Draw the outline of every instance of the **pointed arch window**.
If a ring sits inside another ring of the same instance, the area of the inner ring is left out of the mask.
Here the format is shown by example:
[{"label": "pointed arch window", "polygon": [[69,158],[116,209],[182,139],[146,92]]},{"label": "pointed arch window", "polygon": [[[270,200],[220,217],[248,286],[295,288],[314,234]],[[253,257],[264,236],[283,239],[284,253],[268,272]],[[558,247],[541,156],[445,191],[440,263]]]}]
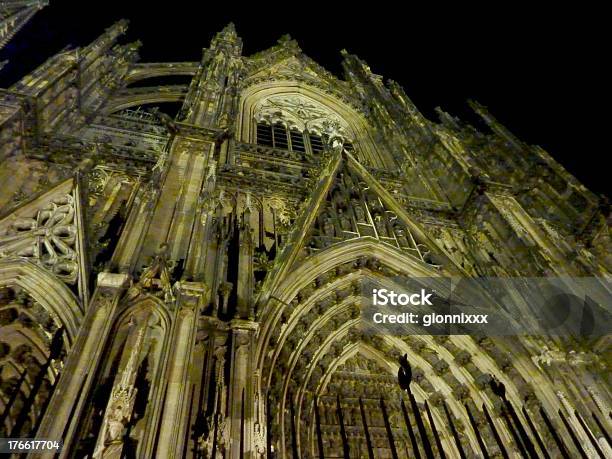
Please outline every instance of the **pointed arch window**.
[{"label": "pointed arch window", "polygon": [[306,151],[306,145],[303,133],[294,128],[289,131],[290,132],[290,136],[292,151],[295,151],[305,153]]},{"label": "pointed arch window", "polygon": [[266,123],[258,123],[257,126],[256,136],[257,144],[267,146],[274,147],[273,135],[272,126]]},{"label": "pointed arch window", "polygon": [[309,133],[308,137],[309,137],[310,144],[312,152],[316,154],[321,153],[324,149],[324,140],[322,136],[318,135],[315,133]]},{"label": "pointed arch window", "polygon": [[[321,135],[315,132],[301,131],[295,127],[288,128],[281,122],[277,122],[272,124],[265,121],[261,121],[256,124],[256,144],[286,150],[316,155],[322,153],[329,142],[329,138],[326,134]],[[354,148],[350,141],[344,140],[343,144],[345,149],[353,152]]]},{"label": "pointed arch window", "polygon": [[[299,144],[297,149],[292,148],[294,141],[297,141],[297,136],[292,131],[288,131],[286,127],[281,123],[279,122],[272,124],[262,122],[257,124],[256,139],[257,139],[256,143],[262,145],[280,149],[300,151],[305,151],[299,149]],[[300,142],[303,148],[303,138]],[[300,138],[302,134],[298,132]]]},{"label": "pointed arch window", "polygon": [[287,128],[283,124],[276,122],[272,127],[274,143],[274,148],[285,149],[289,149],[289,145]]},{"label": "pointed arch window", "polygon": [[276,94],[263,99],[255,105],[253,117],[255,122],[255,143],[262,145],[306,154],[315,156],[322,153],[329,145],[337,145],[337,140],[341,141],[346,149],[353,150],[353,146],[348,139],[354,138],[351,129],[344,120],[326,106],[317,101],[300,94]]}]

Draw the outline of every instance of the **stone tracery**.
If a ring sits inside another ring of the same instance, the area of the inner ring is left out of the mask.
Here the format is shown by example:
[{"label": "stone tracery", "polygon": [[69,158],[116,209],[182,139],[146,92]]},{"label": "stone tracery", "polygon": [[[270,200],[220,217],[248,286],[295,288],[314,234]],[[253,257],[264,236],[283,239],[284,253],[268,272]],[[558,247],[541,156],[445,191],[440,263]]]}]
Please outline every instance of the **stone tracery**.
[{"label": "stone tracery", "polygon": [[78,275],[78,263],[76,251],[77,230],[76,229],[74,199],[70,193],[56,198],[30,216],[21,216],[11,222],[11,226],[0,237],[0,257],[15,256],[29,258],[44,267],[49,269],[60,278],[71,284],[76,282]]},{"label": "stone tracery", "polygon": [[266,122],[270,124],[280,123],[286,125],[289,129],[294,128],[301,132],[310,131],[321,135],[325,134],[328,138],[339,137],[351,139],[350,128],[339,116],[323,105],[307,97],[296,94],[271,96],[258,102],[255,108],[255,121],[260,122]]}]

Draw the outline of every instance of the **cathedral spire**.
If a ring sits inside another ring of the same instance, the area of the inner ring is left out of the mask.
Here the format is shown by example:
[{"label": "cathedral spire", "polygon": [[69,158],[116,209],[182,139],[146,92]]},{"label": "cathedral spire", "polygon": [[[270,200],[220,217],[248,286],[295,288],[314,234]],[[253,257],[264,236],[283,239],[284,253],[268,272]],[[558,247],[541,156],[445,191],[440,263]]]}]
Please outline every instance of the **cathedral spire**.
[{"label": "cathedral spire", "polygon": [[233,22],[229,22],[220,33],[221,35],[228,36],[237,36],[236,31],[235,25]]},{"label": "cathedral spire", "polygon": [[0,49],[4,47],[8,42],[34,15],[38,11],[49,4],[47,0],[9,0],[0,3]]},{"label": "cathedral spire", "polygon": [[125,19],[121,19],[110,26],[99,36],[91,43],[83,49],[83,54],[86,55],[91,53],[93,55],[98,55],[102,52],[104,52],[112,46],[121,35],[125,34],[128,28],[129,21]]},{"label": "cathedral spire", "polygon": [[417,107],[414,103],[408,96],[403,89],[398,83],[393,80],[387,80],[387,85],[389,89],[390,94],[397,100],[413,120],[421,126],[425,126],[427,124],[425,119]]},{"label": "cathedral spire", "polygon": [[435,113],[436,112],[441,123],[448,128],[458,131],[461,130],[461,122],[459,118],[451,115],[447,112],[442,109],[442,108],[438,106],[434,108]]},{"label": "cathedral spire", "polygon": [[487,108],[476,101],[472,100],[468,100],[469,105],[475,113],[479,115],[490,128],[494,132],[508,141],[515,147],[521,149],[522,147],[522,142],[504,126],[489,112]]},{"label": "cathedral spire", "polygon": [[[205,126],[217,125],[223,128],[227,126],[229,121],[233,116],[236,93],[235,89],[239,76],[239,69],[241,65],[242,41],[236,32],[235,25],[231,22],[226,26],[211,39],[210,48],[204,49],[201,68],[192,81],[181,112],[188,122]],[[211,92],[215,93],[214,101],[211,105],[207,106]],[[203,94],[209,95],[202,99]]]},{"label": "cathedral spire", "polygon": [[357,76],[362,79],[368,80],[372,80],[376,75],[372,72],[370,67],[365,61],[361,59],[356,55],[350,53],[345,49],[341,49],[341,55],[343,56],[343,60],[342,65],[345,70],[349,76],[353,75]]},{"label": "cathedral spire", "polygon": [[288,50],[295,55],[301,53],[301,49],[297,41],[290,36],[289,34],[285,34],[278,39],[278,45]]},{"label": "cathedral spire", "polygon": [[242,40],[237,34],[235,26],[233,22],[229,22],[220,32],[219,31],[211,41],[211,49],[217,49],[224,48],[236,50],[238,55],[242,48]]}]

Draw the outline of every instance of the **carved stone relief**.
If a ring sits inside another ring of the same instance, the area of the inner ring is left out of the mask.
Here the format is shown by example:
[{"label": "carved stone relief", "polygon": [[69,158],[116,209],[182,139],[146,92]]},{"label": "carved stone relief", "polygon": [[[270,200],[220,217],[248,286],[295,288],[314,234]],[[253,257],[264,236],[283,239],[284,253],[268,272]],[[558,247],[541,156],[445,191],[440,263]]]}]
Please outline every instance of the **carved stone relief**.
[{"label": "carved stone relief", "polygon": [[77,233],[75,217],[75,199],[73,194],[64,194],[51,199],[27,215],[21,215],[13,219],[5,226],[4,230],[0,229],[0,258],[12,256],[27,258],[52,272],[67,283],[76,283],[78,276]]},{"label": "carved stone relief", "polygon": [[332,138],[338,137],[346,139],[351,139],[350,129],[345,121],[325,106],[309,98],[299,95],[275,95],[259,102],[255,108],[255,118],[257,122],[266,122],[270,124],[281,123],[290,129],[294,128],[302,132],[306,130]]}]

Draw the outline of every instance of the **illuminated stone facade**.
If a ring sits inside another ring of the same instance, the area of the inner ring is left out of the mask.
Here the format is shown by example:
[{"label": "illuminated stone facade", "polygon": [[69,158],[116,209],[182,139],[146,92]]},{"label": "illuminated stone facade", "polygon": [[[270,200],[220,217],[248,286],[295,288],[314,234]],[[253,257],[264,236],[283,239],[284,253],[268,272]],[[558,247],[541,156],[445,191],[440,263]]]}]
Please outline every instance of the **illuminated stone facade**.
[{"label": "illuminated stone facade", "polygon": [[[350,457],[369,457],[360,408],[365,412],[375,458],[393,457],[384,417],[388,419],[398,457],[415,457],[400,406],[401,391],[397,383],[398,357],[407,353],[413,372],[412,390],[419,404],[427,400],[448,457],[459,457],[444,411],[445,402],[468,458],[482,456],[463,404],[470,405],[491,457],[501,453],[481,409],[486,405],[510,454],[519,451],[501,416],[501,403],[488,386],[490,373],[504,382],[509,399],[518,407],[527,406],[554,458],[559,456],[536,407],[540,404],[553,414],[562,409],[589,455],[596,453],[571,410],[580,411],[597,440],[604,436],[589,412],[609,422],[609,337],[586,340],[538,337],[477,339],[466,336],[368,336],[360,331],[361,282],[389,276],[607,277],[612,269],[607,203],[590,192],[541,149],[521,142],[477,103],[471,105],[491,129],[485,134],[439,109],[439,121],[426,120],[397,83],[385,81],[356,56],[343,51],[344,80],[338,79],[302,53],[296,41],[284,36],[274,47],[251,56],[242,56],[242,43],[231,24],[215,36],[199,62],[138,63],[138,43],[116,44],[128,25],[119,21],[88,46],[61,52],[0,95],[0,437],[13,436],[64,439],[62,457],[257,458],[319,457],[317,423],[325,457],[342,457],[343,444],[337,409],[339,399]],[[182,103],[176,117],[149,107],[167,102]],[[178,76],[185,78],[186,84],[145,85]]]}]

